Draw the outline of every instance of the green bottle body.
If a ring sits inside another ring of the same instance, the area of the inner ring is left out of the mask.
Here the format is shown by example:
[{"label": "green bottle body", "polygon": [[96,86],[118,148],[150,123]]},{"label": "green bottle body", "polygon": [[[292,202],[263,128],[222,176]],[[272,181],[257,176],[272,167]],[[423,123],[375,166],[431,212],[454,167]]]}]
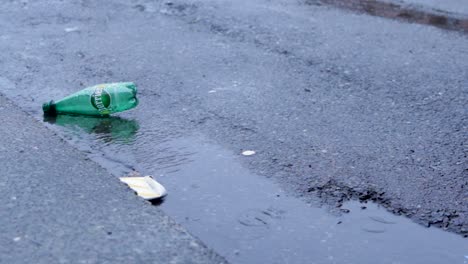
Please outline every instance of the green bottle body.
[{"label": "green bottle body", "polygon": [[86,88],[55,102],[53,101],[43,104],[43,109],[45,114],[53,115],[56,114],[70,114],[94,116],[106,116],[114,113],[132,109],[138,105],[138,100],[136,97],[137,89],[134,83],[130,82],[123,82],[119,83],[113,83],[101,84]]}]

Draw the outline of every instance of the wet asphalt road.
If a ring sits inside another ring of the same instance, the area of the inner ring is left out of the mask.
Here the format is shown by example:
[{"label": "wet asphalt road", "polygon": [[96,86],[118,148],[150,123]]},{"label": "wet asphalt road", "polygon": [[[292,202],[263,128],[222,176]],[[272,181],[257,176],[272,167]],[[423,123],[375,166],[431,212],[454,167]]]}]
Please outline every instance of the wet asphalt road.
[{"label": "wet asphalt road", "polygon": [[[39,118],[41,102],[59,98],[85,86],[112,81],[134,81],[139,85],[140,107],[122,116],[137,119],[142,128],[155,128],[157,135],[201,133],[236,153],[244,149],[253,149],[258,153],[244,162],[255,173],[271,178],[293,194],[315,202],[324,202],[334,207],[351,198],[376,201],[396,213],[402,213],[425,225],[436,225],[461,234],[468,233],[467,117],[466,113],[468,76],[468,36],[462,33],[349,12],[326,6],[309,5],[299,1],[155,1],[82,1],[73,2],[51,1],[12,1],[3,4],[0,14],[0,77],[5,85],[1,92],[26,111]],[[141,147],[141,153],[129,162],[123,153],[121,162],[127,166],[157,164],[157,160],[151,159],[155,134],[147,133],[137,147]]]},{"label": "wet asphalt road", "polygon": [[131,192],[113,175],[87,157],[85,153],[79,151],[42,124],[23,112],[11,102],[0,96],[0,118],[6,125],[0,126],[0,158],[2,169],[0,176],[0,263],[182,263],[219,264],[227,262],[180,226],[159,209],[152,207]]}]

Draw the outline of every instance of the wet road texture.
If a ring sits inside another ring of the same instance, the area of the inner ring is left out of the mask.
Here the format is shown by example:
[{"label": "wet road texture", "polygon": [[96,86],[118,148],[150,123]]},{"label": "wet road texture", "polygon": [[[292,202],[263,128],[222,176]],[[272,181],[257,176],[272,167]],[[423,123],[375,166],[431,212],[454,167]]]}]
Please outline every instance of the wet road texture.
[{"label": "wet road texture", "polygon": [[[468,214],[467,126],[468,38],[466,34],[466,17],[434,10],[400,8],[395,4],[370,8],[343,8],[341,1],[143,1],[83,1],[70,3],[58,1],[10,1],[0,11],[0,83],[3,94],[117,176],[134,171],[153,175],[169,189],[169,197],[159,206],[206,243],[234,263],[254,263],[260,259],[273,263],[315,263],[345,263],[360,259],[360,263],[440,263],[445,260],[462,262],[467,254]],[[113,81],[133,81],[138,84],[140,103],[137,109],[106,119],[62,116],[44,120],[39,106],[47,100],[60,98],[86,86]],[[255,150],[256,154],[247,158],[239,154],[244,150]],[[413,15],[395,15],[396,9]],[[444,22],[431,16],[444,16]]]}]

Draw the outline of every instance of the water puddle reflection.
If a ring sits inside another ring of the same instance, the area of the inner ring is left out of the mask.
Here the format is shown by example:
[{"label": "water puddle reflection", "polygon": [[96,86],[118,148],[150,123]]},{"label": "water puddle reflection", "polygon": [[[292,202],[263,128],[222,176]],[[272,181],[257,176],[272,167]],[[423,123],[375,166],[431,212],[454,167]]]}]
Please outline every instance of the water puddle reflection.
[{"label": "water puddle reflection", "polygon": [[165,144],[173,149],[182,149],[186,152],[191,152],[191,162],[182,164],[177,172],[159,174],[158,178],[171,192],[161,206],[166,212],[233,263],[352,263],[358,261],[364,263],[461,263],[468,252],[468,242],[460,236],[437,229],[428,229],[418,225],[403,217],[394,215],[373,203],[348,202],[343,206],[351,212],[340,216],[329,214],[325,209],[315,208],[296,198],[290,196],[282,189],[268,179],[255,175],[240,165],[239,159],[248,158],[230,152],[197,137],[180,138]]},{"label": "water puddle reflection", "polygon": [[113,116],[105,118],[86,116],[79,116],[60,115],[56,116],[45,116],[43,120],[48,123],[64,127],[71,131],[76,132],[79,137],[83,132],[87,134],[94,134],[98,140],[99,139],[107,145],[114,143],[123,144],[132,144],[134,141],[139,128],[137,121]]},{"label": "water puddle reflection", "polygon": [[255,175],[241,165],[240,160],[250,158],[239,153],[233,153],[213,143],[201,136],[187,136],[170,134],[167,130],[140,126],[134,121],[120,118],[102,119],[67,117],[63,116],[49,122],[59,126],[62,136],[88,150],[90,157],[115,174],[121,176],[133,170],[152,175],[168,189],[168,195],[163,202],[155,204],[210,247],[233,263],[462,263],[468,253],[468,242],[460,236],[433,228],[424,228],[403,217],[391,214],[375,204],[370,203],[348,202],[343,206],[351,212],[340,215],[333,215],[323,208],[317,208],[289,195],[292,191],[285,191],[269,179]]}]

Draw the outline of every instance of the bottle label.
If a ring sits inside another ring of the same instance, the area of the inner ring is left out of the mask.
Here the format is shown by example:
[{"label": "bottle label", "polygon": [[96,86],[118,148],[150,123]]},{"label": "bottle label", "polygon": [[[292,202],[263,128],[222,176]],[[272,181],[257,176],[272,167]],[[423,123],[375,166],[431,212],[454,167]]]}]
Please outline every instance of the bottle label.
[{"label": "bottle label", "polygon": [[101,115],[105,115],[110,114],[110,110],[109,107],[111,103],[111,98],[108,92],[104,89],[106,87],[100,85],[95,88],[95,89],[92,95],[91,96],[91,103],[93,107],[97,109]]}]

